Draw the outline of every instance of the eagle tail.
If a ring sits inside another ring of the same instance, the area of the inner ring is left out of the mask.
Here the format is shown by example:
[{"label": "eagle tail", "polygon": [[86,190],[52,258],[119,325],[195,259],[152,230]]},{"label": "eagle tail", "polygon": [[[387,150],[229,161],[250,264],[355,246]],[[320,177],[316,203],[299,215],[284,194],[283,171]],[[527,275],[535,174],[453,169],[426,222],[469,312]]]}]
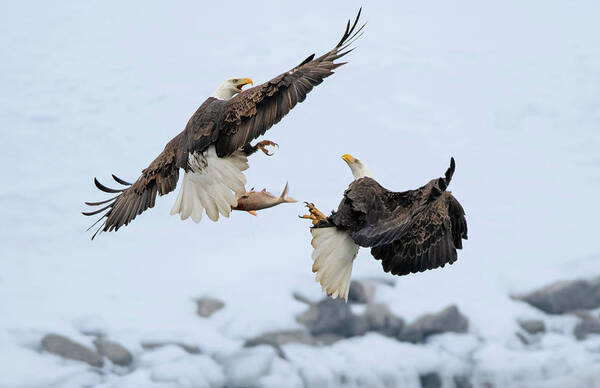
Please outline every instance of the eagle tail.
[{"label": "eagle tail", "polygon": [[182,220],[191,217],[194,222],[200,222],[204,211],[212,221],[217,221],[220,215],[228,218],[231,211],[231,207],[237,204],[235,193],[243,193],[246,180],[242,172],[248,168],[247,158],[240,150],[224,158],[217,157],[214,145],[205,152],[190,154],[188,158],[189,170],[185,172],[181,188],[170,212],[171,216],[179,213]]},{"label": "eagle tail", "polygon": [[311,270],[316,273],[316,279],[321,285],[323,290],[334,299],[338,297],[343,298],[347,301],[353,262],[358,252],[358,247],[351,238],[349,234],[334,227],[313,227],[310,230],[313,237],[311,243],[314,249],[312,256],[314,262]]}]

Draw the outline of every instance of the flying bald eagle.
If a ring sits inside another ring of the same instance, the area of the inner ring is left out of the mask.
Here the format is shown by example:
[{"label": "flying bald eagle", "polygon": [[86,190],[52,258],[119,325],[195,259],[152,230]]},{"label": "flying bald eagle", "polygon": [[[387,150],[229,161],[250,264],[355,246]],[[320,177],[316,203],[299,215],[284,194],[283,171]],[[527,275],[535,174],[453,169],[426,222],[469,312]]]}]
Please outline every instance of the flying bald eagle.
[{"label": "flying bald eagle", "polygon": [[455,169],[455,163],[453,157],[444,177],[435,179],[418,189],[401,192],[393,192],[384,188],[372,178],[368,168],[359,160],[347,154],[341,157],[349,166],[355,179],[349,186],[337,210],[327,218],[313,204],[307,203],[309,214],[300,217],[313,220],[312,234],[313,258],[313,270],[324,291],[333,298],[339,297],[347,300],[353,262],[360,247],[369,247],[374,258],[381,261],[384,271],[399,275],[420,272],[454,263],[457,259],[457,249],[462,249],[462,239],[467,239],[467,225],[463,208],[450,192],[446,191]]},{"label": "flying bald eagle", "polygon": [[258,86],[243,91],[242,86],[253,83],[249,78],[235,78],[224,81],[190,118],[184,130],[170,141],[164,149],[133,184],[113,175],[114,180],[127,188],[115,189],[104,186],[95,177],[94,182],[97,188],[108,193],[116,193],[115,197],[99,202],[85,202],[91,206],[106,206],[82,214],[90,216],[106,211],[93,226],[104,220],[92,238],[100,231],[115,231],[131,222],[137,215],[154,206],[157,194],[164,195],[174,190],[177,184],[180,168],[185,171],[181,188],[170,214],[180,214],[182,220],[191,217],[194,222],[200,222],[204,209],[211,220],[216,221],[220,214],[228,218],[232,207],[236,205],[236,194],[244,194],[246,180],[242,172],[248,168],[247,157],[259,149],[269,156],[265,147],[276,144],[267,140],[252,146],[250,142],[266,132],[270,127],[279,122],[296,104],[305,100],[307,94],[325,78],[333,74],[333,70],[345,63],[336,61],[353,50],[349,47],[360,35],[364,25],[357,27],[361,11],[360,9],[352,25],[349,20],[344,33],[338,44],[328,52],[316,59],[314,53],[292,69]]}]

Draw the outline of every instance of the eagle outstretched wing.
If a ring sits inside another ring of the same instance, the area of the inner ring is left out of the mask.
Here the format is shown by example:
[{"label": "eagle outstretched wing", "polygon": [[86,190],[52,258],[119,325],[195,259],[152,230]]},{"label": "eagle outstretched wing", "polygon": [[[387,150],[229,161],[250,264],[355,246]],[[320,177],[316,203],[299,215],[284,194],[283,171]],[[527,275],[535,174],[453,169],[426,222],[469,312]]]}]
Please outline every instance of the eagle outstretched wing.
[{"label": "eagle outstretched wing", "polygon": [[115,197],[99,202],[84,202],[91,207],[105,205],[100,208],[89,212],[81,213],[87,216],[92,216],[106,211],[88,230],[100,222],[104,221],[93,235],[92,240],[101,231],[116,231],[122,226],[128,224],[145,210],[154,206],[157,195],[165,195],[175,189],[179,178],[179,167],[177,161],[178,152],[176,148],[178,141],[177,137],[168,143],[163,151],[147,168],[143,170],[141,175],[133,184],[125,181],[114,175],[113,179],[118,183],[127,187],[122,189],[115,189],[107,187],[94,178],[94,183],[98,189],[107,193],[116,193]]},{"label": "eagle outstretched wing", "polygon": [[224,102],[223,121],[216,147],[217,155],[221,157],[228,155],[264,133],[283,118],[294,106],[305,100],[307,94],[325,78],[333,74],[333,70],[347,62],[334,62],[352,51],[349,47],[361,34],[365,24],[357,28],[361,12],[360,9],[353,23],[348,21],[343,36],[336,46],[324,55],[316,58],[314,53],[294,68],[258,86],[245,90],[231,99]]},{"label": "eagle outstretched wing", "polygon": [[451,159],[451,164],[444,177],[435,179],[418,189],[401,192],[388,191],[371,178],[362,178],[353,182],[346,191],[338,209],[324,222],[316,227],[333,225],[347,230],[356,244],[365,247],[370,247],[372,255],[381,262],[385,271],[397,275],[419,272],[453,263],[457,259],[456,249],[462,249],[462,239],[467,239],[467,225],[463,208],[460,204],[446,189],[452,177],[455,167],[454,159]]}]

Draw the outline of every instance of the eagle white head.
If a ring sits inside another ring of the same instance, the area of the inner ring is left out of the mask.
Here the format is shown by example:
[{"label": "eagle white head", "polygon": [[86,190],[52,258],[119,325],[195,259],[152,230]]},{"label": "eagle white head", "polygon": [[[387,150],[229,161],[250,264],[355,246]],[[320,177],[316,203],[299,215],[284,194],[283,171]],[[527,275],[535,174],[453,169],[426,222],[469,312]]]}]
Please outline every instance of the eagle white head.
[{"label": "eagle white head", "polygon": [[342,159],[347,163],[351,170],[353,174],[355,179],[358,179],[364,177],[371,177],[371,174],[368,168],[359,160],[348,154],[342,155]]},{"label": "eagle white head", "polygon": [[232,78],[225,81],[213,92],[212,97],[224,100],[228,100],[237,94],[243,91],[242,88],[245,85],[249,84],[253,85],[253,81],[249,78]]}]

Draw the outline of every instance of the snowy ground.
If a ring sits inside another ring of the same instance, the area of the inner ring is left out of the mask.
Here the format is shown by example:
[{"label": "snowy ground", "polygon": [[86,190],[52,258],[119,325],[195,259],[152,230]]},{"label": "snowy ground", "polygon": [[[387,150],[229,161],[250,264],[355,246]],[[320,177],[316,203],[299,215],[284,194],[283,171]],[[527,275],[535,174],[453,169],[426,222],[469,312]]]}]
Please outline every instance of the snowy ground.
[{"label": "snowy ground", "polygon": [[[3,185],[0,189],[0,387],[146,386],[153,381],[172,381],[156,387],[218,385],[225,381],[219,361],[238,351],[243,340],[267,331],[300,327],[293,316],[306,308],[290,296],[296,290],[316,300],[322,295],[312,276],[308,224],[297,220],[301,205],[281,205],[253,217],[240,212],[221,222],[184,223],[167,214],[176,194],[169,194],[125,229],[90,241],[81,201],[104,199],[92,186],[93,175],[107,182],[111,172],[131,181],[162,149],[165,143],[182,129],[190,115],[223,79],[242,75],[260,83],[293,66],[314,51],[323,52],[339,39],[345,20],[355,14],[359,2],[246,3],[182,2],[175,5],[156,2],[62,2],[12,3],[0,14],[0,136]],[[447,374],[467,366],[446,361],[445,353],[475,357],[486,380],[501,386],[584,386],[599,385],[598,338],[580,342],[560,332],[549,334],[535,352],[512,346],[517,318],[541,314],[507,296],[560,279],[600,274],[597,192],[600,188],[600,32],[597,21],[600,7],[596,1],[513,1],[493,4],[474,1],[364,4],[364,18],[370,24],[349,61],[266,135],[281,147],[272,158],[255,155],[247,175],[249,185],[278,192],[289,179],[292,197],[315,202],[322,209],[334,209],[352,176],[339,155],[349,152],[365,162],[383,185],[395,191],[415,187],[444,172],[452,155],[458,162],[451,189],[467,211],[470,238],[453,267],[401,278],[387,276],[365,250],[359,254],[353,276],[393,278],[396,285],[378,292],[376,299],[407,320],[455,303],[470,320],[469,335],[440,338],[421,347],[370,335],[319,349],[290,345],[291,363],[274,358],[269,347],[251,359],[268,359],[276,377],[291,385],[308,369],[323,381],[340,370],[353,371],[355,385],[386,381],[416,384],[416,373],[436,368]],[[109,335],[136,350],[142,338],[185,338],[203,348],[200,356],[183,355],[169,349],[141,357],[135,373],[100,375],[87,371],[87,366],[37,352],[42,335],[54,331],[88,343],[78,329],[89,322],[100,324]],[[227,307],[206,321],[194,315],[194,298],[206,295],[224,299]]]}]

